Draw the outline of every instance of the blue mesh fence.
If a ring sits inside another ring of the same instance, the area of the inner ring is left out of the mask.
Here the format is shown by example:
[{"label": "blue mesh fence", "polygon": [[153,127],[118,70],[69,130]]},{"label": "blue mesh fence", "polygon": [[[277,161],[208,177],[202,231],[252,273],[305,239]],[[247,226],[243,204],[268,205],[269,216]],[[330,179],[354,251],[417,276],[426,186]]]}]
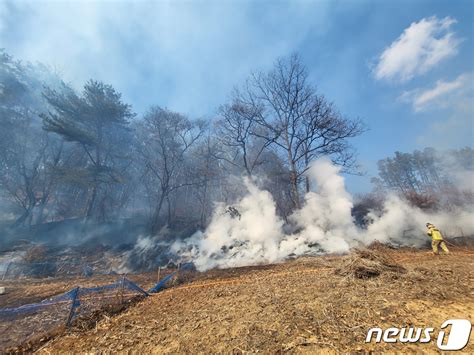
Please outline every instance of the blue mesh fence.
[{"label": "blue mesh fence", "polygon": [[[162,279],[147,292],[133,282],[123,277],[111,284],[87,288],[77,287],[69,291],[34,304],[29,304],[18,307],[0,309],[0,353],[15,349],[15,347],[37,341],[42,338],[52,336],[74,322],[78,322],[112,305],[122,304],[138,297],[145,297],[152,293],[156,293],[163,289],[166,285],[179,271],[175,271]],[[192,270],[192,264],[183,264],[179,270]]]},{"label": "blue mesh fence", "polygon": [[165,277],[160,281],[153,287],[147,292],[151,293],[155,293],[159,292],[163,287],[164,289],[165,284],[175,276],[177,272],[173,272]]},{"label": "blue mesh fence", "polygon": [[167,283],[175,276],[176,276],[179,271],[185,271],[189,270],[190,271],[194,269],[194,264],[190,263],[183,263],[185,264],[181,264],[180,269],[168,275],[161,280],[153,287],[147,292],[150,293],[156,293],[158,292],[165,287],[166,283]]},{"label": "blue mesh fence", "polygon": [[61,303],[66,303],[71,300],[74,293],[75,289],[72,290],[65,293],[43,301],[39,303],[33,304],[29,304],[14,308],[6,308],[0,309],[0,320],[3,320],[9,317],[14,317],[20,315],[24,315],[31,314],[37,312],[42,309],[49,306]]},{"label": "blue mesh fence", "polygon": [[77,287],[67,292],[38,303],[25,305],[18,307],[0,309],[0,353],[28,343],[37,341],[42,338],[53,335],[73,322],[89,317],[109,306],[125,303],[137,297],[143,297],[149,294],[133,282],[124,277],[112,284],[97,287],[85,288]]}]

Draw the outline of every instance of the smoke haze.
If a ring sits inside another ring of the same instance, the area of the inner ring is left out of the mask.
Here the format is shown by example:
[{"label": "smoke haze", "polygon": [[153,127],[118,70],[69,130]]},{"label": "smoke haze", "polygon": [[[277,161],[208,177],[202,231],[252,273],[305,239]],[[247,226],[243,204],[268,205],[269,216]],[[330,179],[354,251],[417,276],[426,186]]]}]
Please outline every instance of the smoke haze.
[{"label": "smoke haze", "polygon": [[306,193],[304,206],[289,217],[289,226],[276,214],[275,202],[269,192],[260,190],[255,184],[246,179],[247,194],[234,204],[241,215],[239,219],[226,212],[226,205],[218,204],[210,224],[203,233],[198,232],[184,242],[173,243],[172,251],[186,259],[192,259],[200,271],[216,267],[221,268],[279,262],[291,257],[329,253],[346,253],[352,247],[377,241],[409,246],[419,246],[429,241],[424,227],[427,221],[435,224],[448,236],[452,234],[474,234],[474,212],[472,205],[462,210],[428,213],[409,204],[395,195],[389,195],[386,199],[381,212],[371,211],[368,216],[368,225],[366,229],[361,229],[355,225],[351,212],[353,204],[351,195],[346,191],[343,178],[339,173],[340,169],[332,164],[328,158],[322,158],[313,163],[307,174],[316,190]]}]

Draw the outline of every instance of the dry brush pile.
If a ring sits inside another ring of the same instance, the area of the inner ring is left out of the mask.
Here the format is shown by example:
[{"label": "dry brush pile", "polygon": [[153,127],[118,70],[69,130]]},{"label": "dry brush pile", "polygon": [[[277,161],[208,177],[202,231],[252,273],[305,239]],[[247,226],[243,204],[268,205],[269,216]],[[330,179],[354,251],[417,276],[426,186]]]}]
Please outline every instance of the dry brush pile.
[{"label": "dry brush pile", "polygon": [[407,271],[404,267],[397,263],[386,253],[369,249],[355,249],[350,255],[345,257],[341,262],[342,265],[335,270],[336,274],[344,276],[352,276],[357,278],[364,279],[378,276],[385,272],[402,273],[406,273]]}]

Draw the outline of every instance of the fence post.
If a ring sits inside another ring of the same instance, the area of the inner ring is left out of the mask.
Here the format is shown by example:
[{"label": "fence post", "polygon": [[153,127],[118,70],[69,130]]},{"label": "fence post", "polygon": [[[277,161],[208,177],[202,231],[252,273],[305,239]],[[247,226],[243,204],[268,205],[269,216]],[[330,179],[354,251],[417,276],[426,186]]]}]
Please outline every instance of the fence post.
[{"label": "fence post", "polygon": [[71,307],[68,318],[66,324],[67,327],[69,327],[73,317],[74,317],[75,311],[75,310],[80,304],[80,303],[77,298],[78,298],[79,287],[76,287],[72,292],[72,302]]}]

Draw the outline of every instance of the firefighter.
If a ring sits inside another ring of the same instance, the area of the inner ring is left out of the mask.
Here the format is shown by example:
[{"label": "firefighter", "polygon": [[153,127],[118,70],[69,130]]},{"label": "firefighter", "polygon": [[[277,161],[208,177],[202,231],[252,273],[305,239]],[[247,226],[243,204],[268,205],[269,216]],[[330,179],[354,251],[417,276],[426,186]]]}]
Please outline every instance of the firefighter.
[{"label": "firefighter", "polygon": [[443,251],[447,254],[449,254],[449,251],[444,241],[441,232],[432,224],[427,222],[426,226],[428,229],[427,233],[432,239],[432,248],[434,255],[439,255],[438,247],[440,246]]},{"label": "firefighter", "polygon": [[226,211],[224,212],[230,214],[231,218],[237,218],[237,216],[239,220],[241,219],[241,215],[239,211],[235,207],[231,206],[228,206]]}]

